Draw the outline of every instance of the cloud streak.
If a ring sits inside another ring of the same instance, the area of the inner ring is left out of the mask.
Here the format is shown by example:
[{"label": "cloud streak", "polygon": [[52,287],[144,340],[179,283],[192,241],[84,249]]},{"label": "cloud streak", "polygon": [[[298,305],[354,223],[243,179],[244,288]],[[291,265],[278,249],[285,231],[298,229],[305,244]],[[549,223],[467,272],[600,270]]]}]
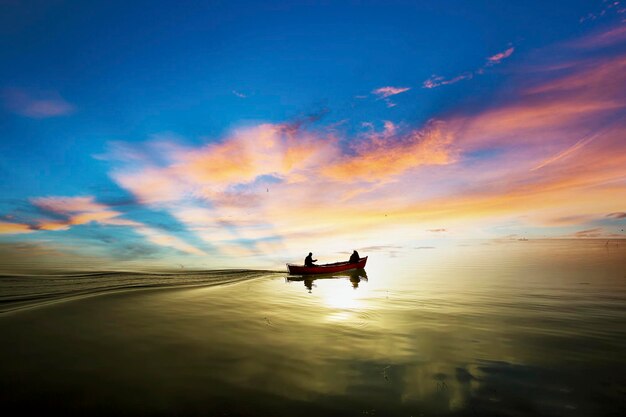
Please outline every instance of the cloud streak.
[{"label": "cloud streak", "polygon": [[380,99],[384,100],[387,106],[391,108],[396,106],[396,103],[393,102],[388,98],[408,91],[412,88],[408,87],[402,87],[384,86],[386,87],[381,87],[374,90],[371,93],[375,95]]},{"label": "cloud streak", "polygon": [[607,215],[607,217],[613,218],[616,219],[622,219],[626,218],[626,212],[615,212]]},{"label": "cloud streak", "polygon": [[434,74],[422,83],[422,87],[429,89],[435,88],[456,83],[460,81],[472,79],[477,75],[482,75],[487,68],[500,64],[503,60],[511,56],[515,50],[514,46],[487,58],[485,64],[479,68],[473,71],[463,73],[451,78],[446,78],[440,75]]},{"label": "cloud streak", "polygon": [[410,88],[408,87],[402,87],[384,86],[386,87],[381,87],[376,89],[372,91],[372,93],[380,98],[386,98],[403,93],[410,90]]},{"label": "cloud streak", "polygon": [[505,59],[511,56],[516,48],[512,47],[511,47],[506,50],[502,52],[496,54],[487,58],[487,62],[485,65],[485,67],[499,64]]},{"label": "cloud streak", "polygon": [[94,223],[106,226],[129,227],[152,243],[161,246],[172,248],[188,254],[205,256],[206,252],[194,246],[175,236],[170,235],[140,222],[123,218],[123,213],[112,210],[109,206],[96,202],[94,196],[80,196],[76,197],[40,197],[31,199],[31,203],[45,213],[53,215],[54,219],[41,219],[34,221],[32,225],[13,223],[0,221],[0,234],[12,234],[31,233],[37,231],[65,231],[75,226],[84,225]]}]

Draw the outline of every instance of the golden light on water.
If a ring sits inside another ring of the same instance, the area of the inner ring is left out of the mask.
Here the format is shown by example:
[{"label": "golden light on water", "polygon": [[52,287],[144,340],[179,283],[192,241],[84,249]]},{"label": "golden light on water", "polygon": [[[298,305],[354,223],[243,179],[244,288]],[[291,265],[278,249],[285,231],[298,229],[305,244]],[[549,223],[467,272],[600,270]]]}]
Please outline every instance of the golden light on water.
[{"label": "golden light on water", "polygon": [[360,298],[360,294],[348,283],[343,280],[332,282],[337,285],[326,285],[321,295],[324,305],[332,308],[348,310],[349,309],[359,309],[364,307],[364,301]]}]

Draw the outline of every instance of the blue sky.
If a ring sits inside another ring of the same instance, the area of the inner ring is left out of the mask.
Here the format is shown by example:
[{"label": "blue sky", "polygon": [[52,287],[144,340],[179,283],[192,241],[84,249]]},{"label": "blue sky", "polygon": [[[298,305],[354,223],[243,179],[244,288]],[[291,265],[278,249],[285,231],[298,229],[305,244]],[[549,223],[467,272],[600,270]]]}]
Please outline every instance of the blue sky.
[{"label": "blue sky", "polygon": [[[428,161],[383,160],[400,168],[393,180],[372,177],[372,172],[336,184],[311,180],[301,184],[302,189],[344,186],[347,181],[377,201],[393,191],[393,181],[417,190],[411,199],[392,208],[402,211],[431,195],[458,193],[459,187],[487,189],[492,185],[467,182],[469,166],[510,166],[516,147],[527,146],[501,137],[498,147],[474,134],[460,135],[458,126],[476,122],[504,107],[516,114],[528,88],[570,79],[580,73],[596,80],[589,67],[607,65],[617,72],[625,49],[624,4],[599,0],[560,2],[531,1],[311,2],[153,2],[5,1],[0,3],[0,91],[3,105],[0,109],[0,193],[0,215],[5,223],[26,225],[28,233],[14,234],[10,225],[0,238],[7,246],[17,242],[64,241],[115,262],[118,250],[146,237],[119,226],[91,221],[56,231],[42,231],[40,226],[55,216],[68,220],[69,211],[42,210],[36,198],[88,198],[120,214],[115,216],[160,230],[206,253],[220,252],[223,240],[200,239],[192,224],[175,218],[180,206],[216,209],[218,197],[197,191],[210,184],[213,177],[205,178],[175,204],[172,199],[150,200],[121,176],[180,165],[180,153],[211,152],[210,144],[244,143],[233,133],[245,128],[262,135],[267,126],[297,126],[299,136],[286,147],[302,144],[312,148],[332,136],[337,143],[332,157],[339,161],[366,149],[389,155],[412,140],[422,141],[435,120],[454,127],[445,158]],[[532,137],[546,136],[545,156],[533,151],[531,165],[573,147],[562,159],[572,161],[571,153],[598,140],[586,141],[575,121],[552,121],[537,127]],[[600,215],[623,211],[617,200],[609,207],[585,207],[585,212],[565,213],[562,217],[587,219],[564,227],[539,222],[521,226],[518,217],[510,233],[541,229],[540,235],[559,236],[605,227]],[[290,243],[300,232],[272,220],[267,207],[259,208],[252,201],[249,208],[264,214],[273,231],[267,235],[234,239],[235,245],[248,248],[261,264],[266,252],[256,243],[277,240]],[[585,110],[591,126],[598,129],[609,122],[612,134],[618,136],[623,108],[609,92],[592,102],[605,104]],[[255,176],[220,182],[219,193],[247,190],[271,177],[284,184],[294,181],[286,172],[259,169]],[[190,252],[157,243],[148,243],[174,259]],[[88,240],[100,233],[132,236],[112,243]],[[564,102],[578,103],[591,94],[582,90],[574,96],[562,92]],[[618,172],[591,186],[622,183]],[[616,86],[595,85],[596,94],[625,87],[619,79]],[[224,206],[215,218],[224,226],[224,216],[239,216]],[[502,226],[484,223],[479,229],[488,235]],[[533,105],[549,101],[547,95],[527,101]],[[619,141],[607,137],[604,151]],[[315,176],[326,170],[315,169],[304,174]],[[339,171],[333,170],[332,181],[339,181]],[[616,232],[602,229],[601,236]],[[491,212],[482,219],[496,219]],[[510,183],[525,182],[518,177]]]}]

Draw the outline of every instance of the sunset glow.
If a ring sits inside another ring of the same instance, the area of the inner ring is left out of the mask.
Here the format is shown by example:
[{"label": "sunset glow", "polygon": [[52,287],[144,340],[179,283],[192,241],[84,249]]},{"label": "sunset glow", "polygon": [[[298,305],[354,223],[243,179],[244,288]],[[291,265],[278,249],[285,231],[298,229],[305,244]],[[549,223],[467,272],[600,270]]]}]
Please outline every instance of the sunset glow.
[{"label": "sunset glow", "polygon": [[[80,12],[66,17],[67,25],[55,25],[55,8],[43,5],[36,19],[11,2],[3,22],[3,57],[2,80],[1,146],[0,257],[7,266],[19,251],[54,250],[58,259],[89,259],[101,266],[114,268],[135,263],[157,267],[280,267],[313,251],[327,259],[359,247],[417,246],[430,239],[481,238],[624,238],[626,193],[626,14],[620,5],[596,11],[604,2],[576,2],[553,26],[540,28],[541,13],[529,7],[519,19],[502,12],[500,22],[489,14],[457,27],[458,14],[443,16],[401,4],[380,14],[375,6],[362,7],[349,21],[342,19],[342,7],[327,6],[323,14],[309,14],[305,8],[274,13],[260,5],[243,13],[235,27],[212,16],[233,13],[226,4],[204,11],[181,28],[174,24],[179,10],[156,11],[168,23],[161,33],[148,35],[140,20],[141,8],[133,5],[113,34],[104,29],[105,19],[86,29]],[[263,15],[280,27],[281,43],[274,43]],[[146,52],[147,43],[164,42],[157,53]],[[326,32],[306,32],[323,19]],[[89,34],[61,48],[79,30]],[[435,26],[451,33],[431,39]],[[43,41],[44,33],[54,33],[54,41]],[[489,33],[487,43],[479,32]]]}]

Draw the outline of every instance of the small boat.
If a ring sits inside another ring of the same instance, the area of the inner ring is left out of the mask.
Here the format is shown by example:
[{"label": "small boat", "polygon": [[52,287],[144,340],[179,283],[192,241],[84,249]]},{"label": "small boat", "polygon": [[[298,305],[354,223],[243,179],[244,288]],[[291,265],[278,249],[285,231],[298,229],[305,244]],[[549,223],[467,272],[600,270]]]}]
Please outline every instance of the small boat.
[{"label": "small boat", "polygon": [[326,274],[357,269],[363,269],[367,261],[367,256],[359,259],[358,263],[351,263],[347,261],[328,264],[309,266],[291,264],[287,264],[288,271],[292,275],[307,275]]}]

